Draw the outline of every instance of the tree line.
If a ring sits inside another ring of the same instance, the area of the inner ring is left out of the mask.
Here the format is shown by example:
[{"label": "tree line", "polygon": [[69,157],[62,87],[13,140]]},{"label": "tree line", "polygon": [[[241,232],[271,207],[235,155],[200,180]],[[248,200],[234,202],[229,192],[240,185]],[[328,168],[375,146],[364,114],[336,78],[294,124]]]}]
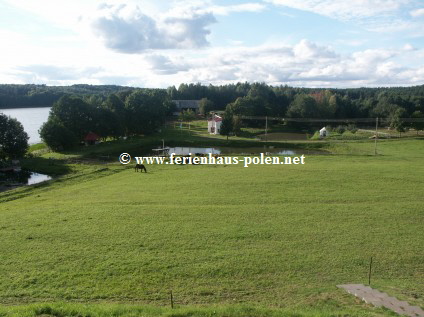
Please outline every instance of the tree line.
[{"label": "tree line", "polygon": [[52,107],[49,114],[48,121],[43,124],[39,131],[42,139],[49,147],[55,150],[66,150],[80,143],[89,132],[97,133],[102,139],[125,137],[135,135],[147,135],[156,132],[165,122],[166,117],[172,114],[174,106],[165,90],[157,89],[141,89],[124,91],[116,94],[111,94],[106,98],[96,95],[81,97],[73,95],[63,95]]},{"label": "tree line", "polygon": [[[424,113],[424,85],[411,87],[371,88],[339,89],[302,88],[284,86],[272,86],[261,83],[249,83],[245,82],[218,86],[197,84],[182,84],[177,88],[173,86],[166,89],[154,89],[166,95],[171,100],[207,100],[203,106],[203,113],[212,110],[226,110],[228,105],[232,103],[230,112],[247,115],[262,116],[325,118],[350,118],[385,117],[396,115],[404,117],[415,117],[414,112]],[[126,96],[135,90],[150,91],[150,89],[144,89],[111,85],[83,85],[61,86],[31,85],[7,85],[0,85],[0,108],[51,106],[62,97],[66,95],[74,95],[84,99],[93,95],[105,99],[111,94],[115,94],[119,96]],[[120,99],[125,103],[125,98]]]},{"label": "tree line", "polygon": [[[24,85],[0,85],[0,107],[52,106],[48,121],[40,129],[41,138],[52,148],[56,150],[69,148],[81,142],[88,132],[93,132],[104,138],[117,138],[126,136],[155,133],[172,113],[175,106],[171,100],[200,100],[200,113],[206,115],[211,111],[222,111],[224,115],[223,130],[227,133],[237,133],[242,125],[241,116],[268,116],[272,117],[328,119],[383,118],[389,125],[398,129],[404,127],[401,118],[424,118],[424,85],[411,87],[338,89],[324,89],[300,88],[285,86],[271,86],[264,83],[246,83],[219,85],[182,84],[177,88],[173,86],[166,89],[146,89],[108,85],[80,85],[66,86]],[[417,129],[423,129],[423,122],[417,122],[410,125]],[[256,121],[249,121],[254,125]]]},{"label": "tree line", "polygon": [[69,86],[52,86],[29,84],[25,85],[11,84],[0,84],[0,109],[13,108],[44,107],[50,107],[63,96],[71,94],[83,97],[83,96],[96,95],[107,97],[110,93],[116,93],[135,89],[136,88],[111,85],[91,85],[81,84]]}]

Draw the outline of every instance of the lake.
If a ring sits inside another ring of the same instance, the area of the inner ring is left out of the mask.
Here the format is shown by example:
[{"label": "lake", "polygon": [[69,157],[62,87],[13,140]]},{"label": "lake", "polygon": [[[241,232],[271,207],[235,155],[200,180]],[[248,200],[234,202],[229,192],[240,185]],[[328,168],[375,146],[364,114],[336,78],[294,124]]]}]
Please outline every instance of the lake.
[{"label": "lake", "polygon": [[23,126],[29,137],[29,144],[34,144],[42,142],[38,132],[38,131],[42,124],[47,121],[49,113],[51,107],[37,107],[35,108],[22,108],[4,109],[0,109],[0,112],[18,120]]},{"label": "lake", "polygon": [[234,155],[257,155],[261,153],[268,153],[276,155],[287,155],[312,154],[322,154],[323,152],[318,151],[314,150],[296,149],[289,149],[270,147],[212,147],[207,148],[199,147],[172,147],[169,149],[169,153],[174,153],[177,155],[187,155],[190,153],[194,155],[196,153],[206,154],[211,153],[211,154]]},{"label": "lake", "polygon": [[4,173],[0,172],[0,192],[22,186],[28,185],[32,185],[40,183],[52,179],[52,177],[48,175],[33,172],[24,170],[19,171],[21,172],[10,172]]}]

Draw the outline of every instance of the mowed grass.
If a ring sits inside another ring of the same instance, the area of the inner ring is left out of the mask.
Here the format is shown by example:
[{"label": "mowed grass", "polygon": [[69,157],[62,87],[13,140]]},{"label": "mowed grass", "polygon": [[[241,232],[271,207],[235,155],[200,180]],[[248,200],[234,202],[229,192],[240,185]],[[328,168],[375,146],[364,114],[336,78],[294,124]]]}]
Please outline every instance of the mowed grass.
[{"label": "mowed grass", "polygon": [[[252,166],[148,166],[148,174],[135,173],[131,167],[119,167],[123,171],[102,170],[93,177],[89,175],[72,178],[33,190],[23,198],[2,202],[0,206],[0,302],[11,304],[46,301],[118,302],[160,305],[168,305],[171,289],[177,306],[204,304],[225,305],[242,304],[289,309],[314,309],[336,311],[351,309],[364,316],[368,308],[353,297],[336,288],[337,283],[368,283],[368,268],[370,256],[374,261],[372,286],[412,303],[424,306],[424,241],[423,222],[424,140],[404,140],[379,142],[379,156],[359,155],[306,156],[306,165]],[[340,153],[368,153],[373,151],[372,143],[340,143]],[[383,310],[372,310],[379,314]]]}]

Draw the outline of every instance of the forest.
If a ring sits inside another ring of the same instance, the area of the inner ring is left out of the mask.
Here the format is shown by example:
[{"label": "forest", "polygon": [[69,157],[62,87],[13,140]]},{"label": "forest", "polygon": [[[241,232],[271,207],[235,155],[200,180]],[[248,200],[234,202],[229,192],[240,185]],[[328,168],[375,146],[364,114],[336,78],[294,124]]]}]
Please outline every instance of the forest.
[{"label": "forest", "polygon": [[[197,84],[182,84],[177,88],[173,86],[166,89],[154,89],[117,86],[100,86],[82,85],[65,86],[25,85],[0,85],[0,106],[4,108],[23,107],[52,106],[48,120],[39,131],[42,138],[52,149],[65,149],[78,144],[89,131],[97,133],[102,139],[154,133],[171,117],[175,106],[172,100],[199,100],[199,115],[206,116],[212,111],[220,111],[224,118],[222,135],[238,134],[246,116],[254,118],[248,122],[249,126],[264,125],[259,120],[255,121],[254,117],[266,117],[291,119],[295,121],[349,119],[359,122],[367,118],[381,118],[384,124],[402,132],[408,127],[421,131],[424,127],[424,86],[383,88],[329,89],[299,88],[284,86],[271,86],[264,83],[241,83],[217,86],[207,85]],[[182,113],[179,118],[184,121],[196,119],[195,113]],[[311,129],[310,123],[293,123],[291,127],[299,129]]]},{"label": "forest", "polygon": [[[199,100],[205,97],[209,102],[205,104],[203,111],[214,110],[230,110],[235,114],[251,115],[258,116],[265,115],[281,117],[336,118],[351,118],[386,117],[392,115],[396,115],[407,118],[417,116],[424,113],[424,85],[411,87],[369,88],[332,89],[310,88],[300,88],[285,86],[272,86],[262,83],[249,83],[245,82],[218,86],[197,84],[182,84],[177,88],[173,86],[163,89],[144,89],[112,85],[87,85],[83,84],[69,86],[17,85],[6,84],[0,85],[0,108],[41,107],[51,106],[64,95],[73,95],[81,97],[95,96],[104,100],[112,93],[117,95],[124,103],[126,98],[133,90],[150,91],[162,91],[171,100]],[[226,108],[230,105],[230,109]]]}]

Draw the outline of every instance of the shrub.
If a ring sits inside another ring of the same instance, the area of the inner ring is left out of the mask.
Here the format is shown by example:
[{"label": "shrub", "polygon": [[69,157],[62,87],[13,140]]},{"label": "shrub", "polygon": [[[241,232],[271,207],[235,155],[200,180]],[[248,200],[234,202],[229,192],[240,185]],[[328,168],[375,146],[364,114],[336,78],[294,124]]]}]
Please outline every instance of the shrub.
[{"label": "shrub", "polygon": [[335,132],[339,134],[343,134],[346,130],[346,127],[342,125],[337,126],[334,130]]},{"label": "shrub", "polygon": [[318,140],[322,139],[320,137],[320,132],[318,131],[316,131],[313,136],[310,137],[310,140]]},{"label": "shrub", "polygon": [[356,133],[358,129],[357,128],[354,124],[350,124],[345,128],[352,133],[353,134],[355,134]]}]

